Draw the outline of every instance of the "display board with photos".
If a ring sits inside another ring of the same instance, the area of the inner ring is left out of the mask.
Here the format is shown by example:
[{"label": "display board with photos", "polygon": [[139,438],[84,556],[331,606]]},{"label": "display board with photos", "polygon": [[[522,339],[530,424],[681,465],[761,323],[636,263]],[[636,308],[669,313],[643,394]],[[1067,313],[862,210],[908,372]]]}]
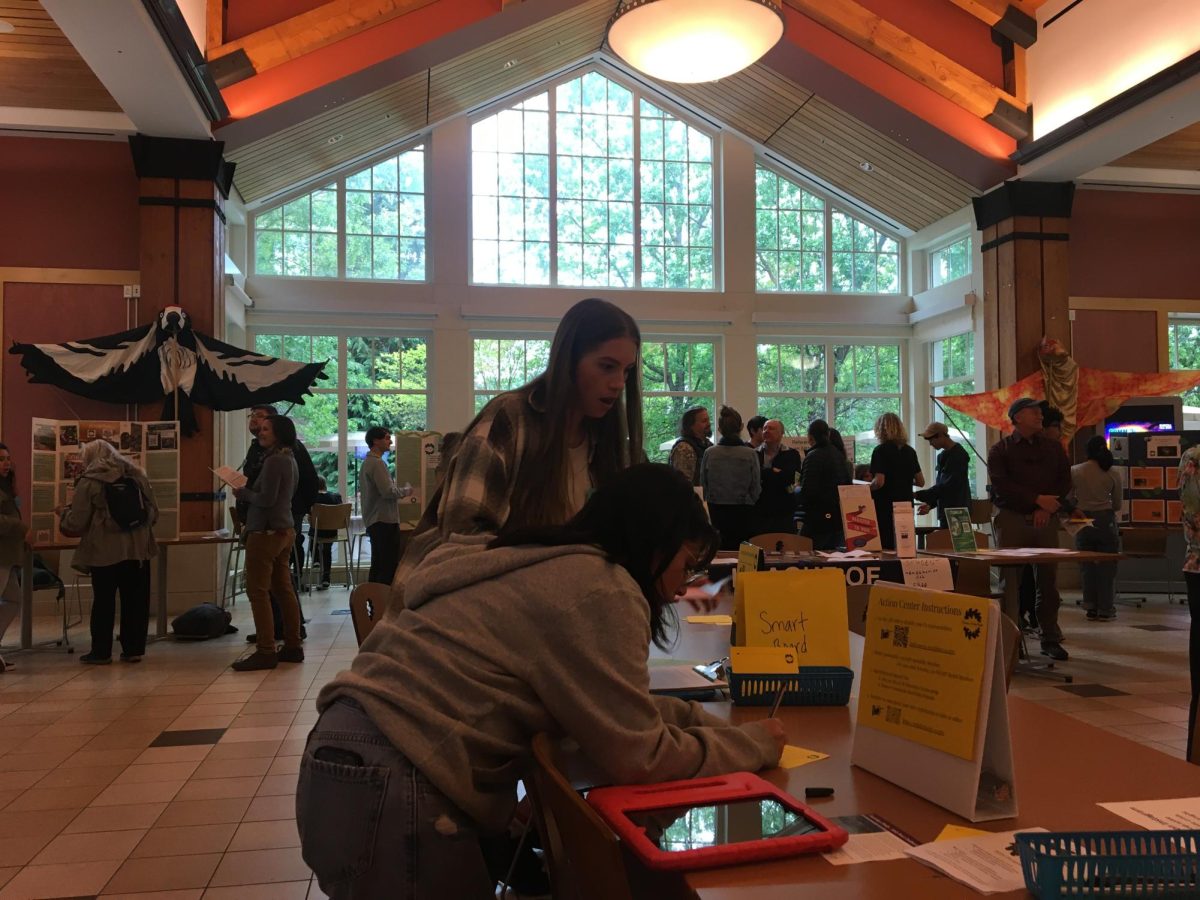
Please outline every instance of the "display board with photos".
[{"label": "display board with photos", "polygon": [[32,464],[30,522],[34,544],[71,544],[79,540],[62,534],[57,510],[73,502],[76,484],[83,470],[82,447],[93,440],[105,440],[146,471],[160,513],[153,531],[159,540],[176,540],[179,535],[180,490],[179,485],[179,425],[178,421],[58,420],[33,418],[32,423]]},{"label": "display board with photos", "polygon": [[1123,524],[1148,527],[1181,524],[1182,505],[1180,500],[1178,480],[1180,459],[1183,452],[1200,442],[1200,431],[1113,434],[1108,441],[1115,460],[1114,469],[1122,480],[1124,488],[1124,499],[1119,521]]}]

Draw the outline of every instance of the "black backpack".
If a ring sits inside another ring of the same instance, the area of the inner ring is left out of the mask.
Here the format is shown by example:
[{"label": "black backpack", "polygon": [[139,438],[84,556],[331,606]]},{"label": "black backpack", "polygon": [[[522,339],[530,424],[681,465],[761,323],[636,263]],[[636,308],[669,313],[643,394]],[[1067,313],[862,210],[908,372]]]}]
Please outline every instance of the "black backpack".
[{"label": "black backpack", "polygon": [[171,624],[174,635],[177,639],[204,640],[230,633],[236,633],[238,629],[230,624],[231,613],[210,603],[205,603],[192,608],[175,618]]},{"label": "black backpack", "polygon": [[104,484],[104,493],[109,516],[122,530],[131,531],[148,524],[149,514],[149,507],[139,485],[135,479],[129,476],[124,476]]}]

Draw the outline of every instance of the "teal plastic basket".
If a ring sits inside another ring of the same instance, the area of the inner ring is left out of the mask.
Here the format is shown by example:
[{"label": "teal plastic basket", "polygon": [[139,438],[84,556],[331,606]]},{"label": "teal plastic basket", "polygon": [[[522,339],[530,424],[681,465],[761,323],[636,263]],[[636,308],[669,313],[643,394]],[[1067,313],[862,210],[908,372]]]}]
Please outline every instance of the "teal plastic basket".
[{"label": "teal plastic basket", "polygon": [[1157,831],[1018,833],[1015,837],[1027,889],[1040,900],[1074,897],[1200,898],[1200,831],[1194,830]]},{"label": "teal plastic basket", "polygon": [[851,669],[843,667],[815,667],[802,667],[797,675],[737,673],[731,669],[727,670],[731,700],[735,705],[771,707],[780,688],[787,684],[781,705],[794,706],[842,706],[849,702],[854,675]]}]

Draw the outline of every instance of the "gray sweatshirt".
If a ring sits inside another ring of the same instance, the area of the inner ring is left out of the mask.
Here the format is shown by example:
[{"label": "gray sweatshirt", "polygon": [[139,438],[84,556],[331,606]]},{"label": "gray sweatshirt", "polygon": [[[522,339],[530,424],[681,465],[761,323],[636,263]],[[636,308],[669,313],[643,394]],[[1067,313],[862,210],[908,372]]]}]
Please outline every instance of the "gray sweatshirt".
[{"label": "gray sweatshirt", "polygon": [[649,695],[648,651],[650,636],[649,607],[632,577],[591,546],[482,548],[488,536],[455,537],[428,555],[405,585],[405,607],[392,606],[364,642],[349,671],[342,672],[319,694],[318,707],[324,711],[339,695],[357,699],[383,733],[442,792],[485,828],[498,831],[507,824],[515,804],[515,787],[533,735],[542,731],[574,737],[588,760],[613,784],[647,783],[761,768],[776,764],[779,752],[759,721],[735,727],[704,712],[698,704]]},{"label": "gray sweatshirt", "polygon": [[292,498],[298,478],[298,466],[292,453],[284,448],[267,454],[254,486],[238,489],[235,493],[236,498],[249,503],[245,526],[248,532],[280,531],[297,527],[292,514]]},{"label": "gray sweatshirt", "polygon": [[[85,573],[95,566],[109,566],[128,560],[147,560],[156,556],[157,550],[151,527],[158,517],[158,510],[152,489],[143,470],[133,467],[122,468],[101,457],[88,467],[77,482],[72,504],[62,515],[61,527],[66,532],[80,535],[80,541],[72,557],[72,568]],[[149,524],[130,531],[124,530],[110,518],[104,486],[126,476],[135,478],[151,510]]]},{"label": "gray sweatshirt", "polygon": [[397,486],[391,477],[382,458],[370,452],[364,460],[359,472],[359,487],[361,511],[364,529],[378,522],[395,524],[399,522],[398,510],[396,501],[408,495],[412,491]]},{"label": "gray sweatshirt", "polygon": [[1078,508],[1084,512],[1119,511],[1122,507],[1123,491],[1121,481],[1114,468],[1105,471],[1097,464],[1090,460],[1071,467],[1072,491]]}]

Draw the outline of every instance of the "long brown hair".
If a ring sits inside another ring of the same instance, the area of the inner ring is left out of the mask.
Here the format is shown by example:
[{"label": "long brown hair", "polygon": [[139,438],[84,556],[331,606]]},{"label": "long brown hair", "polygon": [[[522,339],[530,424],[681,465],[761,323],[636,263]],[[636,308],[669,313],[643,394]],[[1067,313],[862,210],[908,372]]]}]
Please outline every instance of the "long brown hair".
[{"label": "long brown hair", "polygon": [[[2,490],[15,500],[17,495],[16,486],[16,467],[12,466],[8,475],[0,478],[0,490]],[[0,450],[4,450],[9,452],[11,457],[11,451],[7,444],[0,442]]]},{"label": "long brown hair", "polygon": [[607,341],[627,336],[639,350],[632,371],[626,376],[624,394],[600,420],[583,420],[592,445],[590,469],[596,488],[608,483],[619,471],[645,459],[642,444],[642,407],[640,390],[641,336],[635,319],[612,303],[598,298],[587,298],[571,307],[560,322],[553,339],[546,371],[516,391],[542,411],[543,426],[532,434],[524,458],[520,460],[507,528],[562,524],[569,519],[568,484],[569,480],[568,433],[569,413],[577,402],[576,372],[581,358]]}]

